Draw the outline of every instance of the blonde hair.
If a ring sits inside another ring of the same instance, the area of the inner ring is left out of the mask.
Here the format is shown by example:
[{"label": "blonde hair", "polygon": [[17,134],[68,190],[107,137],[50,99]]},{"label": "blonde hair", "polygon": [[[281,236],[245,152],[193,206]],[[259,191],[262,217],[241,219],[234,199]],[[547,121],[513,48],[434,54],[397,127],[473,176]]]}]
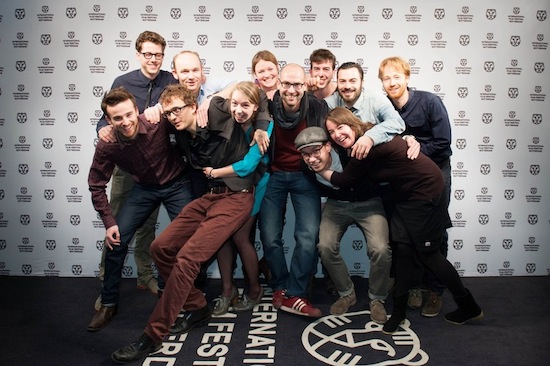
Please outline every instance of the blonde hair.
[{"label": "blonde hair", "polygon": [[234,92],[238,90],[254,105],[259,106],[261,97],[260,96],[260,92],[257,86],[253,82],[249,81],[242,81],[237,83],[234,88],[231,94],[230,98],[232,98]]}]

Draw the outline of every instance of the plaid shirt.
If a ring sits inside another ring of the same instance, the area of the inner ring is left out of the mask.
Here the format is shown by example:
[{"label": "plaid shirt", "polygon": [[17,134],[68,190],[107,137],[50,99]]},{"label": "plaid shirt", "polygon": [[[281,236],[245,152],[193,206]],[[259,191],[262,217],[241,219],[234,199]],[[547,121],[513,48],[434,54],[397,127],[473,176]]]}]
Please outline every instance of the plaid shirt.
[{"label": "plaid shirt", "polygon": [[89,190],[91,191],[93,207],[100,215],[106,228],[116,225],[106,192],[106,187],[112,175],[115,165],[132,175],[136,183],[152,187],[159,187],[181,176],[185,169],[185,163],[181,156],[175,152],[170,142],[169,135],[172,127],[165,119],[157,124],[151,124],[140,114],[139,119],[139,129],[137,137],[132,140],[121,139],[119,135],[117,143],[109,143],[98,141],[88,178]]}]

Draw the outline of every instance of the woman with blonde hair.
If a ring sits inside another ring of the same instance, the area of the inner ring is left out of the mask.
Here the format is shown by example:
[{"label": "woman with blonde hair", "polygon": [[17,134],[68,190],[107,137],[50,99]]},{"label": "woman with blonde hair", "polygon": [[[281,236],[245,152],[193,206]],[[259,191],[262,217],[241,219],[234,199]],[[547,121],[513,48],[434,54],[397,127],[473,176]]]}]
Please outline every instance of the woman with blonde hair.
[{"label": "woman with blonde hair", "polygon": [[[230,242],[224,244],[217,254],[217,258],[222,284],[222,295],[216,299],[212,315],[218,316],[227,313],[232,304],[235,311],[243,311],[250,310],[261,301],[263,290],[259,282],[259,276],[258,259],[251,234],[255,229],[256,218],[269,178],[269,172],[264,172],[255,188],[255,197],[254,206],[250,217],[244,225],[232,236],[232,240],[241,258],[248,285],[248,290],[239,301],[239,294],[233,280],[234,251]],[[244,129],[247,139],[251,142],[255,129],[254,124],[257,110],[262,102],[261,97],[263,93],[253,82],[243,81],[236,85],[230,96],[230,111],[234,121]],[[219,178],[235,176],[245,176],[256,170],[259,164],[267,166],[268,156],[261,153],[256,143],[250,149],[246,156],[239,162],[220,168],[204,167],[203,171],[208,178]],[[273,128],[273,122],[270,122],[267,131],[269,137]]]}]

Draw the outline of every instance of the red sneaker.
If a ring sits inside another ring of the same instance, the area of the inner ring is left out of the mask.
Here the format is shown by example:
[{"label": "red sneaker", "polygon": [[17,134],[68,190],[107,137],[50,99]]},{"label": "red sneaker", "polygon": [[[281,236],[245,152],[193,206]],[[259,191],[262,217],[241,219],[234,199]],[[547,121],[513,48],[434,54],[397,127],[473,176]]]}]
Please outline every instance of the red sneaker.
[{"label": "red sneaker", "polygon": [[283,302],[280,309],[287,312],[299,315],[318,318],[322,316],[322,313],[320,309],[314,307],[307,299],[295,296],[295,297],[286,298]]},{"label": "red sneaker", "polygon": [[286,298],[286,290],[282,289],[283,290],[276,290],[273,294],[272,299],[272,303],[275,308],[278,309],[280,308],[283,302]]}]

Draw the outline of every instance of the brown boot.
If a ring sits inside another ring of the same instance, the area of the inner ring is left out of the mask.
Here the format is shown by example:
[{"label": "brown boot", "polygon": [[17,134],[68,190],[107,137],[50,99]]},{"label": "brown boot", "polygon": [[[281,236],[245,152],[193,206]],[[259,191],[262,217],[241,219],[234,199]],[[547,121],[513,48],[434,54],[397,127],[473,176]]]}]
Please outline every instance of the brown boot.
[{"label": "brown boot", "polygon": [[442,296],[438,294],[431,291],[429,292],[428,298],[422,309],[421,315],[427,317],[436,317],[439,313],[442,307]]},{"label": "brown boot", "polygon": [[116,315],[117,311],[117,306],[109,307],[102,305],[100,309],[96,312],[92,319],[87,328],[88,331],[93,332],[98,331],[107,325],[111,321],[112,317]]}]

